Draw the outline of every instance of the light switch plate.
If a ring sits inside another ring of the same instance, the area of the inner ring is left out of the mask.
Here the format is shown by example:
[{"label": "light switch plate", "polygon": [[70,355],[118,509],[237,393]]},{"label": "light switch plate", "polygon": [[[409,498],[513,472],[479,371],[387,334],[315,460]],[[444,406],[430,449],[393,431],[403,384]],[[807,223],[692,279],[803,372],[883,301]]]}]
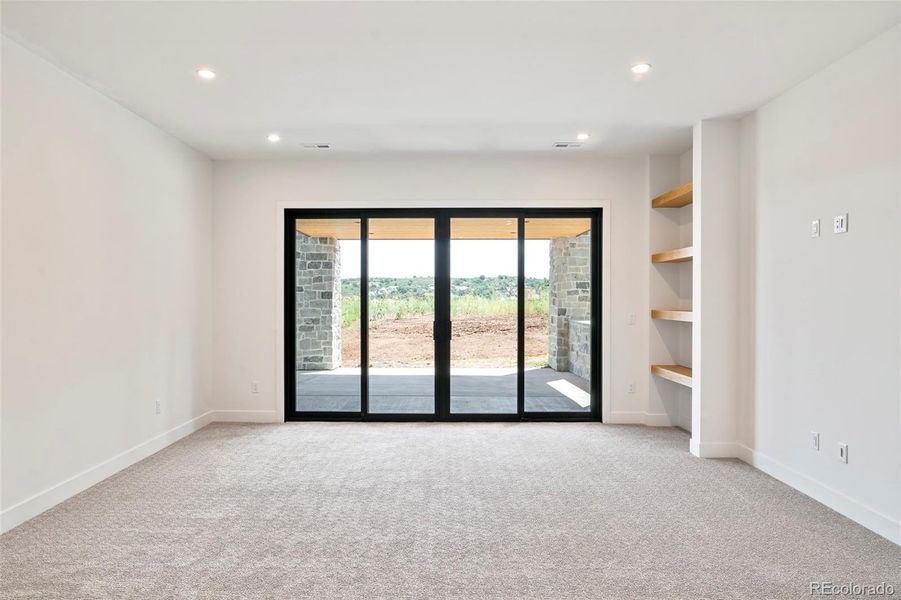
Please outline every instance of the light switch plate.
[{"label": "light switch plate", "polygon": [[811,222],[811,237],[820,237],[820,220],[816,219]]},{"label": "light switch plate", "polygon": [[819,433],[815,431],[811,431],[811,448],[814,450],[819,451],[820,445]]},{"label": "light switch plate", "polygon": [[848,463],[848,445],[844,443],[839,443],[839,449],[838,460],[844,463]]},{"label": "light switch plate", "polygon": [[847,213],[835,216],[833,219],[833,223],[834,227],[833,231],[835,234],[846,233],[848,229],[848,214]]}]

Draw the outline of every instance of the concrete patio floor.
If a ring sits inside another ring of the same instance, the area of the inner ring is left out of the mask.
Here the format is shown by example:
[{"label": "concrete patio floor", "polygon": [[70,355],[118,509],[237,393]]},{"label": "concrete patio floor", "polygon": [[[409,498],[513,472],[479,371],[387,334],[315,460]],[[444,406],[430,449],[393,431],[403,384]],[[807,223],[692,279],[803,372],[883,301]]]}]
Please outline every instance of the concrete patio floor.
[{"label": "concrete patio floor", "polygon": [[[463,368],[451,370],[451,414],[516,414],[516,370],[512,368]],[[434,410],[434,370],[430,368],[370,368],[369,373],[369,412],[375,414],[432,414]],[[328,371],[297,371],[297,411],[360,411],[360,368],[340,368]],[[525,369],[525,411],[530,412],[589,412],[589,382],[569,372],[560,372],[546,367]]]}]

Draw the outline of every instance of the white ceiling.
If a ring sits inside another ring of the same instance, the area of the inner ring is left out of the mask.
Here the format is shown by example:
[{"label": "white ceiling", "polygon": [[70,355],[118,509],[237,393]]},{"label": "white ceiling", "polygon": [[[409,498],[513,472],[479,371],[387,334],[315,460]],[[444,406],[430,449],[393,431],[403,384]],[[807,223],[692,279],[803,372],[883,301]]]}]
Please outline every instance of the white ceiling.
[{"label": "white ceiling", "polygon": [[[2,2],[2,31],[212,158],[271,158],[358,152],[544,152],[558,140],[573,140],[578,131],[591,131],[592,139],[582,148],[553,152],[621,154],[680,151],[690,144],[690,126],[699,119],[741,114],[753,109],[899,22],[899,2],[603,2],[453,3],[321,2]],[[643,60],[655,65],[650,75],[635,80],[628,67]],[[213,82],[199,81],[194,72],[201,65],[211,65],[219,75]],[[303,143],[331,142],[333,150],[306,150]],[[272,130],[283,135],[278,146],[265,141]]]}]

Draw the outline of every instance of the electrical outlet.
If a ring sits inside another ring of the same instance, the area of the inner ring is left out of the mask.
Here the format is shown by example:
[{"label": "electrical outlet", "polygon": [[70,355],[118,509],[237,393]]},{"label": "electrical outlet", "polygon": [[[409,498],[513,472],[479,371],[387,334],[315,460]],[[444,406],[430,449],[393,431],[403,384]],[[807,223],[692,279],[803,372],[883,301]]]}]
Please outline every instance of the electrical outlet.
[{"label": "electrical outlet", "polygon": [[631,394],[635,393],[635,384],[634,382],[630,382],[627,387],[627,393]]},{"label": "electrical outlet", "polygon": [[820,220],[816,219],[811,222],[811,237],[820,237]]},{"label": "electrical outlet", "polygon": [[844,463],[848,463],[848,445],[845,443],[839,443],[839,448],[838,459]]},{"label": "electrical outlet", "polygon": [[635,325],[636,321],[636,314],[631,312],[628,316],[627,320],[627,324],[630,325]]},{"label": "electrical outlet", "polygon": [[846,233],[848,229],[848,214],[847,213],[835,216],[833,219],[833,223],[834,227],[833,232],[836,234]]},{"label": "electrical outlet", "polygon": [[251,384],[251,393],[256,394],[260,393],[259,392],[259,382],[257,381],[252,381]]},{"label": "electrical outlet", "polygon": [[811,440],[810,438],[811,448],[814,450],[819,451],[820,447],[820,442],[819,433],[815,431],[811,431]]},{"label": "electrical outlet", "polygon": [[158,397],[155,401],[155,413],[158,415],[162,414],[161,413],[161,401]]}]

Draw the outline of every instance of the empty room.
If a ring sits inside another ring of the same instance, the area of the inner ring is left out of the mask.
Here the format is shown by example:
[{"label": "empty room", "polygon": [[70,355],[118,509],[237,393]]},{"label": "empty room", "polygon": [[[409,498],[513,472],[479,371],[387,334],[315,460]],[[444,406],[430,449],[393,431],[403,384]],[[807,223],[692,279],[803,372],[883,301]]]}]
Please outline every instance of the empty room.
[{"label": "empty room", "polygon": [[673,600],[901,597],[901,1],[611,2],[80,1],[0,0],[0,293],[0,597],[12,599],[548,599]]}]

